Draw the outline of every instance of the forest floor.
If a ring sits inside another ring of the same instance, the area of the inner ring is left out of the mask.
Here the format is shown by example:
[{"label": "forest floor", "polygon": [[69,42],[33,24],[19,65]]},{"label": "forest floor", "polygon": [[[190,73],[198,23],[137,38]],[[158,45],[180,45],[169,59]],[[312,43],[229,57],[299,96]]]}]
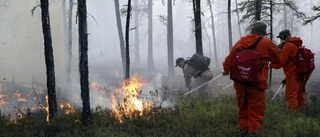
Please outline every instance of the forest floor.
[{"label": "forest floor", "polygon": [[[140,97],[145,97],[152,100],[154,104],[163,105],[169,107],[174,105],[177,98],[188,91],[185,85],[183,74],[180,68],[175,68],[176,76],[168,76],[166,71],[160,68],[157,68],[156,73],[151,74],[145,69],[138,69],[132,68],[131,75],[137,74],[140,76],[145,78],[148,82],[144,83],[146,88],[142,89],[143,93]],[[94,68],[90,68],[89,78],[90,84],[90,96],[92,107],[99,105],[106,107],[110,107],[110,97],[115,88],[119,87],[120,84],[124,79],[118,75],[116,69],[100,69],[104,66],[99,66]],[[21,85],[10,81],[1,81],[1,90],[0,95],[7,95],[0,98],[0,101],[4,99],[10,103],[6,104],[2,104],[2,109],[7,108],[11,108],[18,105],[20,106],[21,102],[17,100],[14,94],[19,91],[25,99],[31,101],[34,97],[36,92],[34,92],[36,89],[38,98],[33,104],[25,106],[32,106],[38,104],[41,99],[41,103],[45,103],[46,87],[46,83],[29,83],[28,86]],[[221,95],[232,95],[236,93],[233,87],[233,81],[227,76],[222,76],[208,83],[208,95],[214,97],[218,97]],[[63,87],[57,87],[57,98],[58,100],[62,99],[72,103],[75,108],[81,108],[81,101],[79,83],[72,85],[72,91],[65,90]],[[312,95],[320,96],[319,90],[320,88],[320,62],[318,61],[316,65],[317,66],[306,85],[306,91],[309,96]],[[271,89],[266,90],[267,93],[272,95],[279,89],[281,81],[285,78],[282,68],[278,70],[272,69],[272,84]],[[211,69],[214,77],[220,75],[223,69],[219,68],[217,69]],[[285,87],[280,89],[278,96],[284,96]],[[159,94],[154,101],[155,97],[151,95],[151,91],[157,91]],[[95,89],[91,86],[95,81],[99,87]],[[100,101],[101,96],[105,100]],[[193,97],[196,93],[194,94],[189,95]],[[29,103],[23,102],[24,105]],[[320,58],[315,59],[320,61]]]}]

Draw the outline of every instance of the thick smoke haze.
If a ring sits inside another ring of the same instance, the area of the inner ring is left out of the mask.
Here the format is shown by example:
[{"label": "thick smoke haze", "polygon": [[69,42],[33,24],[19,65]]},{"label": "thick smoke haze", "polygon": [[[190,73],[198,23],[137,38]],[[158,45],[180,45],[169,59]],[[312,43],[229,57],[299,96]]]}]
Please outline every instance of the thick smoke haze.
[{"label": "thick smoke haze", "polygon": [[[46,83],[46,76],[44,56],[44,48],[41,21],[41,10],[39,6],[40,0],[0,0],[0,77],[2,81],[17,83],[21,86],[27,87],[31,87],[33,83]],[[124,76],[121,62],[119,41],[115,13],[114,0],[87,0],[88,26],[89,79],[90,83],[95,82],[111,91],[118,82],[122,81]],[[139,23],[136,27],[132,15],[130,28],[135,28],[130,31],[130,42],[131,74],[140,73],[150,77],[150,83],[144,87],[146,91],[161,89],[161,80],[162,76],[167,76],[167,31],[166,27],[160,20],[160,16],[167,14],[167,6],[162,4],[162,0],[154,0],[153,7],[153,52],[156,72],[147,72],[148,30],[147,12],[139,12]],[[72,85],[66,85],[67,41],[67,31],[63,17],[63,0],[49,0],[51,30],[57,89],[59,93],[75,100],[79,100],[80,92],[78,61],[78,27],[76,15],[77,7],[76,0],[74,0],[73,16],[72,25],[73,23],[72,68]],[[190,57],[195,51],[195,42],[193,18],[192,2],[176,0],[173,7],[174,58],[181,57]],[[220,1],[216,0],[213,5],[218,59],[220,64],[228,53],[227,14],[227,1]],[[317,20],[311,25],[302,26],[302,21],[292,21],[293,26],[292,35],[301,37],[304,41],[305,46],[313,49],[316,53],[317,59],[320,54],[320,51],[317,45],[320,41],[318,38],[320,31],[316,31],[320,26]],[[211,31],[210,14],[209,8],[206,1],[202,1],[203,43],[204,54],[210,57],[209,46],[212,46],[213,40]],[[239,34],[236,14],[232,14],[233,43],[246,34],[245,29],[249,23],[248,21],[241,25],[242,36]],[[315,14],[310,10],[313,5],[319,4],[319,0],[304,0],[306,1],[295,0],[300,9],[310,15]],[[275,36],[284,28],[283,23],[283,13],[275,14],[274,23],[274,42],[279,43]],[[140,32],[139,36],[141,65],[135,64],[134,32],[138,28]],[[106,106],[110,106],[108,98],[99,100],[100,94],[94,91],[90,92],[91,104],[93,106],[101,105]],[[119,0],[120,5],[120,9],[126,9],[127,0]],[[125,14],[121,17],[123,32],[125,27]],[[175,68],[176,76],[182,76],[181,69]],[[139,8],[146,8],[146,3],[139,3]],[[211,48],[212,56],[211,55],[212,64],[214,64],[213,48]],[[67,87],[71,87],[72,91],[66,91]],[[203,30],[207,28],[208,36]],[[232,9],[236,9],[234,1]],[[34,14],[30,11],[35,7]],[[137,14],[134,9],[132,14]],[[158,74],[155,76],[149,76],[152,74]]]}]

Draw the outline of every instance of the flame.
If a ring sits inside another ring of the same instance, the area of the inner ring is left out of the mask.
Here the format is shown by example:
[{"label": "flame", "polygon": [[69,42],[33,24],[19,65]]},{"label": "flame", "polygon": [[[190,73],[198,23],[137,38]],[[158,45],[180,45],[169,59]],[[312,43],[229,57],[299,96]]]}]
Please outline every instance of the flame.
[{"label": "flame", "polygon": [[[25,117],[26,114],[30,111],[35,112],[39,110],[45,111],[46,115],[46,120],[49,121],[49,111],[48,98],[47,91],[46,93],[44,88],[43,90],[43,85],[40,84],[35,87],[29,88],[25,87],[21,87],[20,85],[10,83],[2,84],[0,82],[0,113],[2,112],[6,115],[11,115],[10,120],[14,121],[12,122],[18,122],[15,120]],[[70,101],[65,101],[68,99],[62,98],[62,100],[57,99],[58,107],[60,104],[61,112],[65,114],[70,114],[75,112],[76,111],[71,104],[75,103]],[[8,84],[9,88],[6,87],[6,84]],[[19,88],[19,90],[15,89],[13,88]],[[77,99],[76,101],[80,100],[81,99]]]},{"label": "flame", "polygon": [[19,102],[24,101],[26,102],[27,100],[23,97],[22,96],[22,95],[17,89],[14,93],[14,97],[18,99]]},{"label": "flame", "polygon": [[143,111],[147,111],[151,109],[152,102],[144,101],[140,100],[139,96],[138,96],[141,92],[141,88],[143,85],[143,79],[138,76],[139,75],[135,75],[130,78],[126,80],[121,83],[121,88],[117,89],[113,92],[111,97],[112,109],[116,117],[122,124],[123,120],[123,116],[129,117],[131,119],[133,118],[132,113],[136,111],[139,111],[141,116],[143,113]]},{"label": "flame", "polygon": [[9,103],[7,102],[5,97],[4,96],[0,94],[0,110],[2,107],[3,106],[7,104]]},{"label": "flame", "polygon": [[92,82],[90,85],[90,87],[96,91],[98,91],[100,94],[105,95],[106,93],[105,89],[106,91],[106,89],[102,87],[96,82]]},{"label": "flame", "polygon": [[2,90],[2,84],[0,84],[0,109],[3,108],[1,107],[5,105],[9,103],[6,101],[8,99],[4,96],[6,95],[1,94]]},{"label": "flame", "polygon": [[69,114],[74,113],[77,111],[72,107],[71,103],[61,103],[60,106],[60,108],[64,110],[65,108],[65,114]]},{"label": "flame", "polygon": [[49,122],[49,106],[48,99],[48,95],[46,95],[45,99],[46,97],[46,101],[47,107],[46,105],[45,109],[47,113],[47,117],[46,118],[47,122]]}]

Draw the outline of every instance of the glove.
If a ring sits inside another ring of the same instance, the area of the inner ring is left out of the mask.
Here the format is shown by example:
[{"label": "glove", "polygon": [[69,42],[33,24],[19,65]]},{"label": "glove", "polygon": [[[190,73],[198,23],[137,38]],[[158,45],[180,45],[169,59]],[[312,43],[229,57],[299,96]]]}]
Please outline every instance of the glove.
[{"label": "glove", "polygon": [[281,44],[278,44],[283,46],[284,43],[285,45],[286,41],[287,40],[282,40],[281,38],[280,43]]},{"label": "glove", "polygon": [[229,75],[230,74],[224,71],[222,71],[222,75],[225,76]]},{"label": "glove", "polygon": [[286,40],[280,40],[280,44],[278,46],[279,51],[281,52],[283,47],[286,42]]},{"label": "glove", "polygon": [[283,88],[286,84],[286,80],[285,79],[281,82],[282,86]]}]

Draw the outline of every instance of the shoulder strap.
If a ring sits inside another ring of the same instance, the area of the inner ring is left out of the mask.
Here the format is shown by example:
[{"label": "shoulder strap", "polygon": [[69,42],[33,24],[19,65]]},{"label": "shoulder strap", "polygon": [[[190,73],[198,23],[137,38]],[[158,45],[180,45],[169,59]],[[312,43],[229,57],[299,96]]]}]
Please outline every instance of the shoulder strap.
[{"label": "shoulder strap", "polygon": [[[260,36],[256,42],[255,41],[254,45],[246,49],[251,50],[255,49],[259,42],[261,41],[262,37]],[[259,70],[260,71],[261,71],[264,65],[264,63]]]},{"label": "shoulder strap", "polygon": [[293,57],[289,57],[290,60],[294,63],[296,67],[298,67],[297,63],[291,58]]},{"label": "shoulder strap", "polygon": [[256,48],[257,44],[259,43],[262,38],[261,35],[256,42],[255,41],[254,45],[248,48],[247,49],[251,50]]}]

